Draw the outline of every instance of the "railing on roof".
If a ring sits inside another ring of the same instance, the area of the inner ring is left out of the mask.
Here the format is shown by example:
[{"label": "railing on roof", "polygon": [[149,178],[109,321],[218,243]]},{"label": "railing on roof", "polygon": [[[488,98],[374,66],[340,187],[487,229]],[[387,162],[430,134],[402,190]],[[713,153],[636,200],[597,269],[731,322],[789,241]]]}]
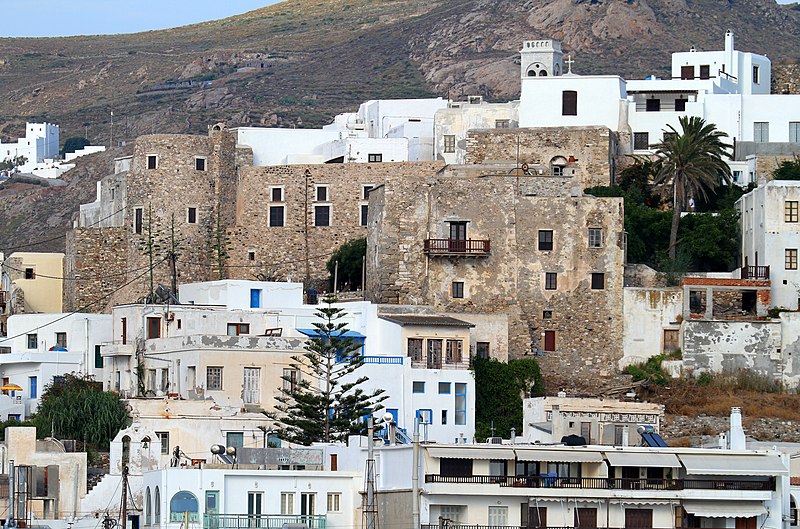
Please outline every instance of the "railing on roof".
[{"label": "railing on roof", "polygon": [[285,524],[305,524],[308,529],[326,529],[326,515],[289,515],[267,514],[256,515],[240,514],[203,514],[203,529],[282,529]]},{"label": "railing on roof", "polygon": [[490,240],[454,239],[426,239],[424,242],[424,253],[431,256],[488,256],[490,252]]},{"label": "railing on roof", "polygon": [[741,269],[741,279],[768,280],[770,276],[770,265],[764,266],[743,266]]},{"label": "railing on roof", "polygon": [[379,356],[370,355],[366,356],[363,356],[363,363],[366,364],[397,365],[402,365],[404,362],[404,358],[399,356]]},{"label": "railing on roof", "polygon": [[589,478],[542,476],[445,476],[434,474],[426,474],[425,483],[496,484],[503,487],[604,489],[629,490],[681,490],[690,489],[713,490],[758,491],[775,491],[775,480],[751,480],[666,479],[650,478],[631,479],[627,478]]}]

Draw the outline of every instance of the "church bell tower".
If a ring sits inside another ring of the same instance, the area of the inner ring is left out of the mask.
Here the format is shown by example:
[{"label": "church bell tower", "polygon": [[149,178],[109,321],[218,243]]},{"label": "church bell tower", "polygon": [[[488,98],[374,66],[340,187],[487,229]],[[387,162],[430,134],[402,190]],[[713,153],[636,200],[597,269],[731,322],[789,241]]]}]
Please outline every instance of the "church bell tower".
[{"label": "church bell tower", "polygon": [[521,57],[521,78],[534,77],[559,76],[563,74],[563,53],[561,49],[561,42],[554,40],[536,40],[532,41],[525,41],[520,51]]}]

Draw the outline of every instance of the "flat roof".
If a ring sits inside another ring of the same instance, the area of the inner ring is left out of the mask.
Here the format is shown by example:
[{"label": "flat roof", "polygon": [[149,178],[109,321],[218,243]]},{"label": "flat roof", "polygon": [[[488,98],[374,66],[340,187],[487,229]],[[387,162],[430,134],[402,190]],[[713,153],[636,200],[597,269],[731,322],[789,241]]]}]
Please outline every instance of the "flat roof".
[{"label": "flat roof", "polygon": [[448,316],[411,314],[391,314],[387,315],[380,315],[379,318],[404,326],[429,326],[452,327],[465,327],[470,328],[475,326],[474,324]]}]

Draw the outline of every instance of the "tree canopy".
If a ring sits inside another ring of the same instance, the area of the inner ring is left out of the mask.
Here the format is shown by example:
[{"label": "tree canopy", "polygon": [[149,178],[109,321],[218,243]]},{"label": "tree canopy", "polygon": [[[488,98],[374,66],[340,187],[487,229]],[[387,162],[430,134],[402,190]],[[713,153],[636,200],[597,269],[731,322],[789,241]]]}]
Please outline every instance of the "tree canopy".
[{"label": "tree canopy", "polygon": [[800,180],[800,159],[797,158],[790,161],[788,160],[782,161],[776,169],[772,172],[774,180]]},{"label": "tree canopy", "polygon": [[308,340],[303,354],[292,357],[292,372],[282,377],[283,383],[279,390],[275,412],[268,415],[277,422],[277,433],[282,439],[307,446],[314,442],[346,441],[348,436],[360,433],[364,426],[363,418],[381,408],[381,403],[389,396],[383,396],[384,390],[378,389],[368,394],[360,387],[369,379],[363,376],[358,378],[356,371],[363,365],[362,344],[350,336],[344,319],[346,315],[343,309],[333,307],[334,299],[330,296],[323,301],[326,305],[318,310],[316,315],[321,321],[312,323],[316,334]]},{"label": "tree canopy", "polygon": [[330,277],[331,286],[333,287],[334,276],[337,262],[339,263],[338,270],[338,282],[339,290],[359,290],[362,286],[362,270],[363,260],[366,255],[366,237],[349,241],[343,244],[331,257],[326,264]]},{"label": "tree canopy", "polygon": [[53,436],[65,439],[85,440],[97,447],[107,448],[116,434],[128,424],[128,415],[122,402],[117,394],[102,390],[102,384],[94,381],[91,376],[73,373],[64,375],[63,380],[57,379],[46,387],[42,395],[38,409],[32,419],[40,436]]},{"label": "tree canopy", "polygon": [[695,116],[680,116],[679,121],[681,132],[670,125],[664,134],[662,141],[655,145],[657,159],[653,167],[655,178],[654,184],[670,184],[673,192],[673,209],[668,252],[670,259],[675,259],[677,250],[679,225],[684,207],[690,199],[705,198],[724,181],[728,183],[732,182],[730,169],[724,159],[731,157],[727,151],[731,146],[722,141],[728,134],[716,129],[715,125],[706,123],[705,119]]},{"label": "tree canopy", "polygon": [[544,395],[544,387],[538,363],[532,358],[513,359],[506,363],[497,360],[474,357],[472,367],[475,376],[476,392],[476,437],[481,440],[491,436],[493,426],[495,435],[507,437],[512,427],[516,429],[517,434],[521,435],[522,431],[523,407],[522,398]]}]

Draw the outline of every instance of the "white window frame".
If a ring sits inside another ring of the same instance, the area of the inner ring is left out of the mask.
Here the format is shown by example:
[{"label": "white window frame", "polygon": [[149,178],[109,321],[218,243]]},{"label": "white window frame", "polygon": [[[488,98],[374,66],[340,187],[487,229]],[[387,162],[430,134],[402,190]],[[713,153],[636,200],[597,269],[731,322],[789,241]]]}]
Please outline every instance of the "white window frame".
[{"label": "white window frame", "polygon": [[[321,204],[325,204],[331,202],[331,190],[329,184],[314,184],[314,191],[313,202]],[[323,200],[318,199],[319,194],[319,190],[324,188],[326,190],[325,195],[325,199]]]},{"label": "white window frame", "polygon": [[761,143],[769,143],[769,122],[753,122],[753,141]]},{"label": "white window frame", "polygon": [[333,204],[329,202],[314,202],[312,210],[312,219],[314,227],[318,227],[316,223],[316,207],[329,207],[329,215],[328,224],[320,227],[332,227],[334,220],[334,211]]},{"label": "white window frame", "polygon": [[[267,207],[267,221],[269,227],[276,227],[281,228],[286,226],[286,205],[283,203],[274,202],[274,203],[271,202]],[[271,212],[272,208],[282,208],[282,221],[283,221],[281,225],[273,225],[272,220]]]},{"label": "white window frame", "polygon": [[602,228],[590,227],[588,230],[588,244],[589,248],[594,248],[594,249],[603,247],[603,232]]},{"label": "white window frame", "polygon": [[334,512],[336,513],[341,512],[341,500],[342,492],[327,492],[327,512]]},{"label": "white window frame", "polygon": [[[145,169],[148,170],[155,170],[159,168],[160,164],[160,158],[158,154],[154,154],[150,153],[152,154],[146,154],[145,157]],[[150,167],[150,160],[151,156],[155,158],[155,167],[151,168]]]},{"label": "white window frame", "polygon": [[[282,185],[278,186],[269,186],[269,203],[274,204],[283,204],[285,201],[285,186]],[[277,188],[281,193],[280,200],[273,200],[273,193]]]},{"label": "white window frame", "polygon": [[[197,171],[201,171],[203,172],[208,171],[208,160],[206,156],[195,156],[194,158],[195,166],[195,170]],[[197,164],[198,160],[202,160],[203,162],[203,169],[197,169]]]},{"label": "white window frame", "polygon": [[789,142],[800,143],[800,121],[789,121]]},{"label": "white window frame", "polygon": [[[188,206],[186,209],[186,220],[187,224],[197,224],[198,222],[199,212],[199,208],[195,206]],[[194,212],[195,218],[193,223],[190,219],[190,210],[194,209]]]}]

